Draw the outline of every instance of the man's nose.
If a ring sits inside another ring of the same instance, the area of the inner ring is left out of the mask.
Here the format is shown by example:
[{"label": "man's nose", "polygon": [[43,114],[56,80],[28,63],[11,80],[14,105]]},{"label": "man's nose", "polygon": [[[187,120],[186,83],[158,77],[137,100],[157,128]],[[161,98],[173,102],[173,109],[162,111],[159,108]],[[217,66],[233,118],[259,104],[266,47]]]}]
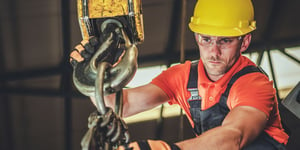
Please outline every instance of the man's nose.
[{"label": "man's nose", "polygon": [[217,56],[221,54],[221,50],[219,46],[216,41],[213,41],[210,46],[210,53],[215,56]]}]

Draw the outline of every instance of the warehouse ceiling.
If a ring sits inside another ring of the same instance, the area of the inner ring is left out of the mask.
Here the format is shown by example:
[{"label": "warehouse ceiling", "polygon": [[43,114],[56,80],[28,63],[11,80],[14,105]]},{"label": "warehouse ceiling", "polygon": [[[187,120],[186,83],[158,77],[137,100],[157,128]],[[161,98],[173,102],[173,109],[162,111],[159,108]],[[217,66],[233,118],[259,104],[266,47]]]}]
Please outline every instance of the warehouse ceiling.
[{"label": "warehouse ceiling", "polygon": [[[77,15],[76,0],[65,1],[53,0],[45,0],[41,1],[37,0],[26,1],[14,0],[2,0],[0,17],[0,69],[1,93],[8,94],[17,94],[51,96],[79,95],[73,87],[71,75],[72,69],[69,63],[69,54],[73,47],[82,40]],[[138,61],[139,67],[153,66],[158,65],[167,65],[189,59],[191,60],[199,58],[198,49],[194,40],[193,34],[188,28],[188,23],[192,14],[196,0],[143,0],[142,5],[144,22],[145,40],[142,44],[138,45],[139,52]],[[252,43],[246,53],[257,52],[260,54],[256,63],[259,65],[263,56],[263,52],[276,49],[293,61],[299,64],[299,58],[286,52],[285,48],[300,46],[300,21],[299,17],[300,11],[300,1],[296,0],[253,0],[255,12],[255,18],[257,22],[257,29],[253,33]]]},{"label": "warehouse ceiling", "polygon": [[[34,0],[29,1],[7,0],[2,0],[1,7],[0,49],[1,59],[1,81],[5,81],[40,76],[60,75],[63,71],[64,65],[68,65],[67,62],[69,52],[75,45],[81,41],[80,31],[77,19],[76,4],[76,0],[70,1],[47,0],[42,1]],[[187,0],[185,6],[182,0],[142,0],[145,35],[145,41],[139,46],[139,67],[163,64],[168,64],[180,61],[180,45],[183,44],[185,52],[185,59],[194,59],[198,58],[198,51],[192,34],[187,25],[192,14],[195,0]],[[255,11],[255,16],[257,23],[257,29],[253,34],[253,42],[247,52],[268,50],[273,49],[282,49],[300,45],[300,22],[299,17],[300,11],[298,7],[300,5],[300,1],[296,0],[253,0]],[[181,17],[183,12],[185,12],[185,17]],[[181,27],[184,29],[182,33]]]},{"label": "warehouse ceiling", "polygon": [[[55,96],[63,96],[74,91],[72,87],[71,74],[72,69],[69,63],[69,54],[73,47],[82,40],[78,23],[76,8],[76,1],[42,0],[44,1],[34,0],[29,1],[9,0],[2,0],[1,6],[0,51],[0,69],[1,93],[10,94],[33,94]],[[188,28],[188,23],[193,12],[193,8],[196,2],[195,0],[151,0],[144,0],[142,3],[145,34],[145,40],[142,44],[138,45],[139,52],[138,61],[139,67],[159,65],[167,65],[189,59],[190,60],[197,59],[199,56],[192,32]],[[285,48],[300,46],[300,21],[299,17],[300,11],[300,1],[296,0],[253,0],[257,25],[257,29],[253,33],[252,43],[246,53],[257,52],[261,54],[265,51],[277,49],[293,61],[299,62],[296,56],[292,56],[285,51]],[[262,57],[260,54],[257,63],[259,64]],[[184,49],[184,53],[180,52]]]},{"label": "warehouse ceiling", "polygon": [[[34,0],[29,1],[7,0],[2,0],[1,9],[1,47],[2,67],[7,71],[18,71],[26,69],[43,68],[51,67],[61,63],[63,55],[67,48],[72,49],[81,39],[76,12],[76,0],[67,2],[55,0],[42,1]],[[143,6],[145,37],[145,42],[139,46],[139,66],[161,64],[179,61],[179,55],[181,33],[182,9],[187,11],[183,23],[184,27],[184,48],[186,51],[186,59],[198,57],[197,50],[192,34],[187,25],[192,14],[195,0],[187,0],[187,6],[183,9],[182,0],[143,0]],[[300,2],[296,0],[288,0],[284,1],[278,0],[253,0],[255,11],[255,16],[257,23],[257,29],[254,33],[253,38],[253,42],[248,52],[253,51],[259,51],[269,49],[277,49],[296,46],[300,44],[300,30],[299,28],[300,24],[299,17],[300,11],[298,8]]]}]

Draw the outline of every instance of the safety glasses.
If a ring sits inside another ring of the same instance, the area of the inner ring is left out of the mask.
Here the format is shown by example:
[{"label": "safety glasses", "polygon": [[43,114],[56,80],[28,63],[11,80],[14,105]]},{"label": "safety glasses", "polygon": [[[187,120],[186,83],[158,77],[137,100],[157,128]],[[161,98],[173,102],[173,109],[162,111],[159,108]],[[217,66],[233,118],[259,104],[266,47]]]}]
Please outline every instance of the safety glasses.
[{"label": "safety glasses", "polygon": [[204,47],[211,47],[215,42],[218,47],[218,48],[223,49],[230,48],[236,41],[240,41],[242,38],[242,36],[234,37],[217,37],[207,36],[196,33],[195,32],[196,39],[199,45],[203,46]]}]

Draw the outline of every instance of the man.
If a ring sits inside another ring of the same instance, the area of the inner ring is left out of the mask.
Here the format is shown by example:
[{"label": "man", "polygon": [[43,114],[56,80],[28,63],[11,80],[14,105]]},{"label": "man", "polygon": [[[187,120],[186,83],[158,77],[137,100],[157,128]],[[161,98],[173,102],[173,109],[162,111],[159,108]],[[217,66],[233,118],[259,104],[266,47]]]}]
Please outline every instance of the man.
[{"label": "man", "polygon": [[[131,145],[138,149],[143,145],[152,149],[205,149],[203,150],[216,149],[228,150],[243,149],[263,150],[272,149],[285,149],[284,146],[287,142],[288,136],[283,130],[278,110],[278,106],[272,81],[269,81],[268,77],[256,68],[254,63],[240,54],[247,49],[251,41],[251,32],[256,29],[254,18],[254,13],[252,4],[250,0],[198,0],[189,27],[195,34],[195,38],[199,48],[200,54],[200,60],[196,63],[192,63],[188,61],[182,64],[171,67],[152,80],[149,84],[140,87],[124,90],[123,116],[127,117],[155,107],[166,102],[173,104],[178,104],[185,112],[197,136],[193,138],[173,144],[168,144],[162,141],[153,141],[149,140],[143,143],[138,142]],[[107,106],[114,108],[114,95],[105,96]],[[81,46],[76,46],[79,53],[85,49]],[[84,59],[77,54],[78,57],[72,57],[79,61]],[[82,41],[83,45],[88,44],[87,41]]]}]

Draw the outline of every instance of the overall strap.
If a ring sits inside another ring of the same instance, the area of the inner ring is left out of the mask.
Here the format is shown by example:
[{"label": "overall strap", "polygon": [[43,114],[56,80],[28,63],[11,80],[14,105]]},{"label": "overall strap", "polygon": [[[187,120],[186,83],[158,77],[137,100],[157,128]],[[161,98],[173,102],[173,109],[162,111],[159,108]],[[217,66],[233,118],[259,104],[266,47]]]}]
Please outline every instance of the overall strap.
[{"label": "overall strap", "polygon": [[191,64],[190,72],[188,82],[187,88],[189,89],[190,88],[198,88],[198,65],[199,61],[193,61]]},{"label": "overall strap", "polygon": [[200,100],[202,99],[199,95],[198,88],[198,84],[197,86],[198,82],[197,83],[198,79],[198,61],[193,61],[191,65],[189,77],[188,81],[187,90],[191,93],[191,97],[187,100],[189,101],[187,102],[194,101],[193,103],[194,107],[200,107],[201,103],[199,102],[195,102]]},{"label": "overall strap", "polygon": [[230,80],[224,93],[222,94],[227,97],[228,97],[230,90],[235,81],[242,76],[246,74],[256,72],[260,72],[266,75],[267,75],[263,70],[262,68],[254,66],[247,66],[245,67],[241,70],[235,74],[233,76]]}]

